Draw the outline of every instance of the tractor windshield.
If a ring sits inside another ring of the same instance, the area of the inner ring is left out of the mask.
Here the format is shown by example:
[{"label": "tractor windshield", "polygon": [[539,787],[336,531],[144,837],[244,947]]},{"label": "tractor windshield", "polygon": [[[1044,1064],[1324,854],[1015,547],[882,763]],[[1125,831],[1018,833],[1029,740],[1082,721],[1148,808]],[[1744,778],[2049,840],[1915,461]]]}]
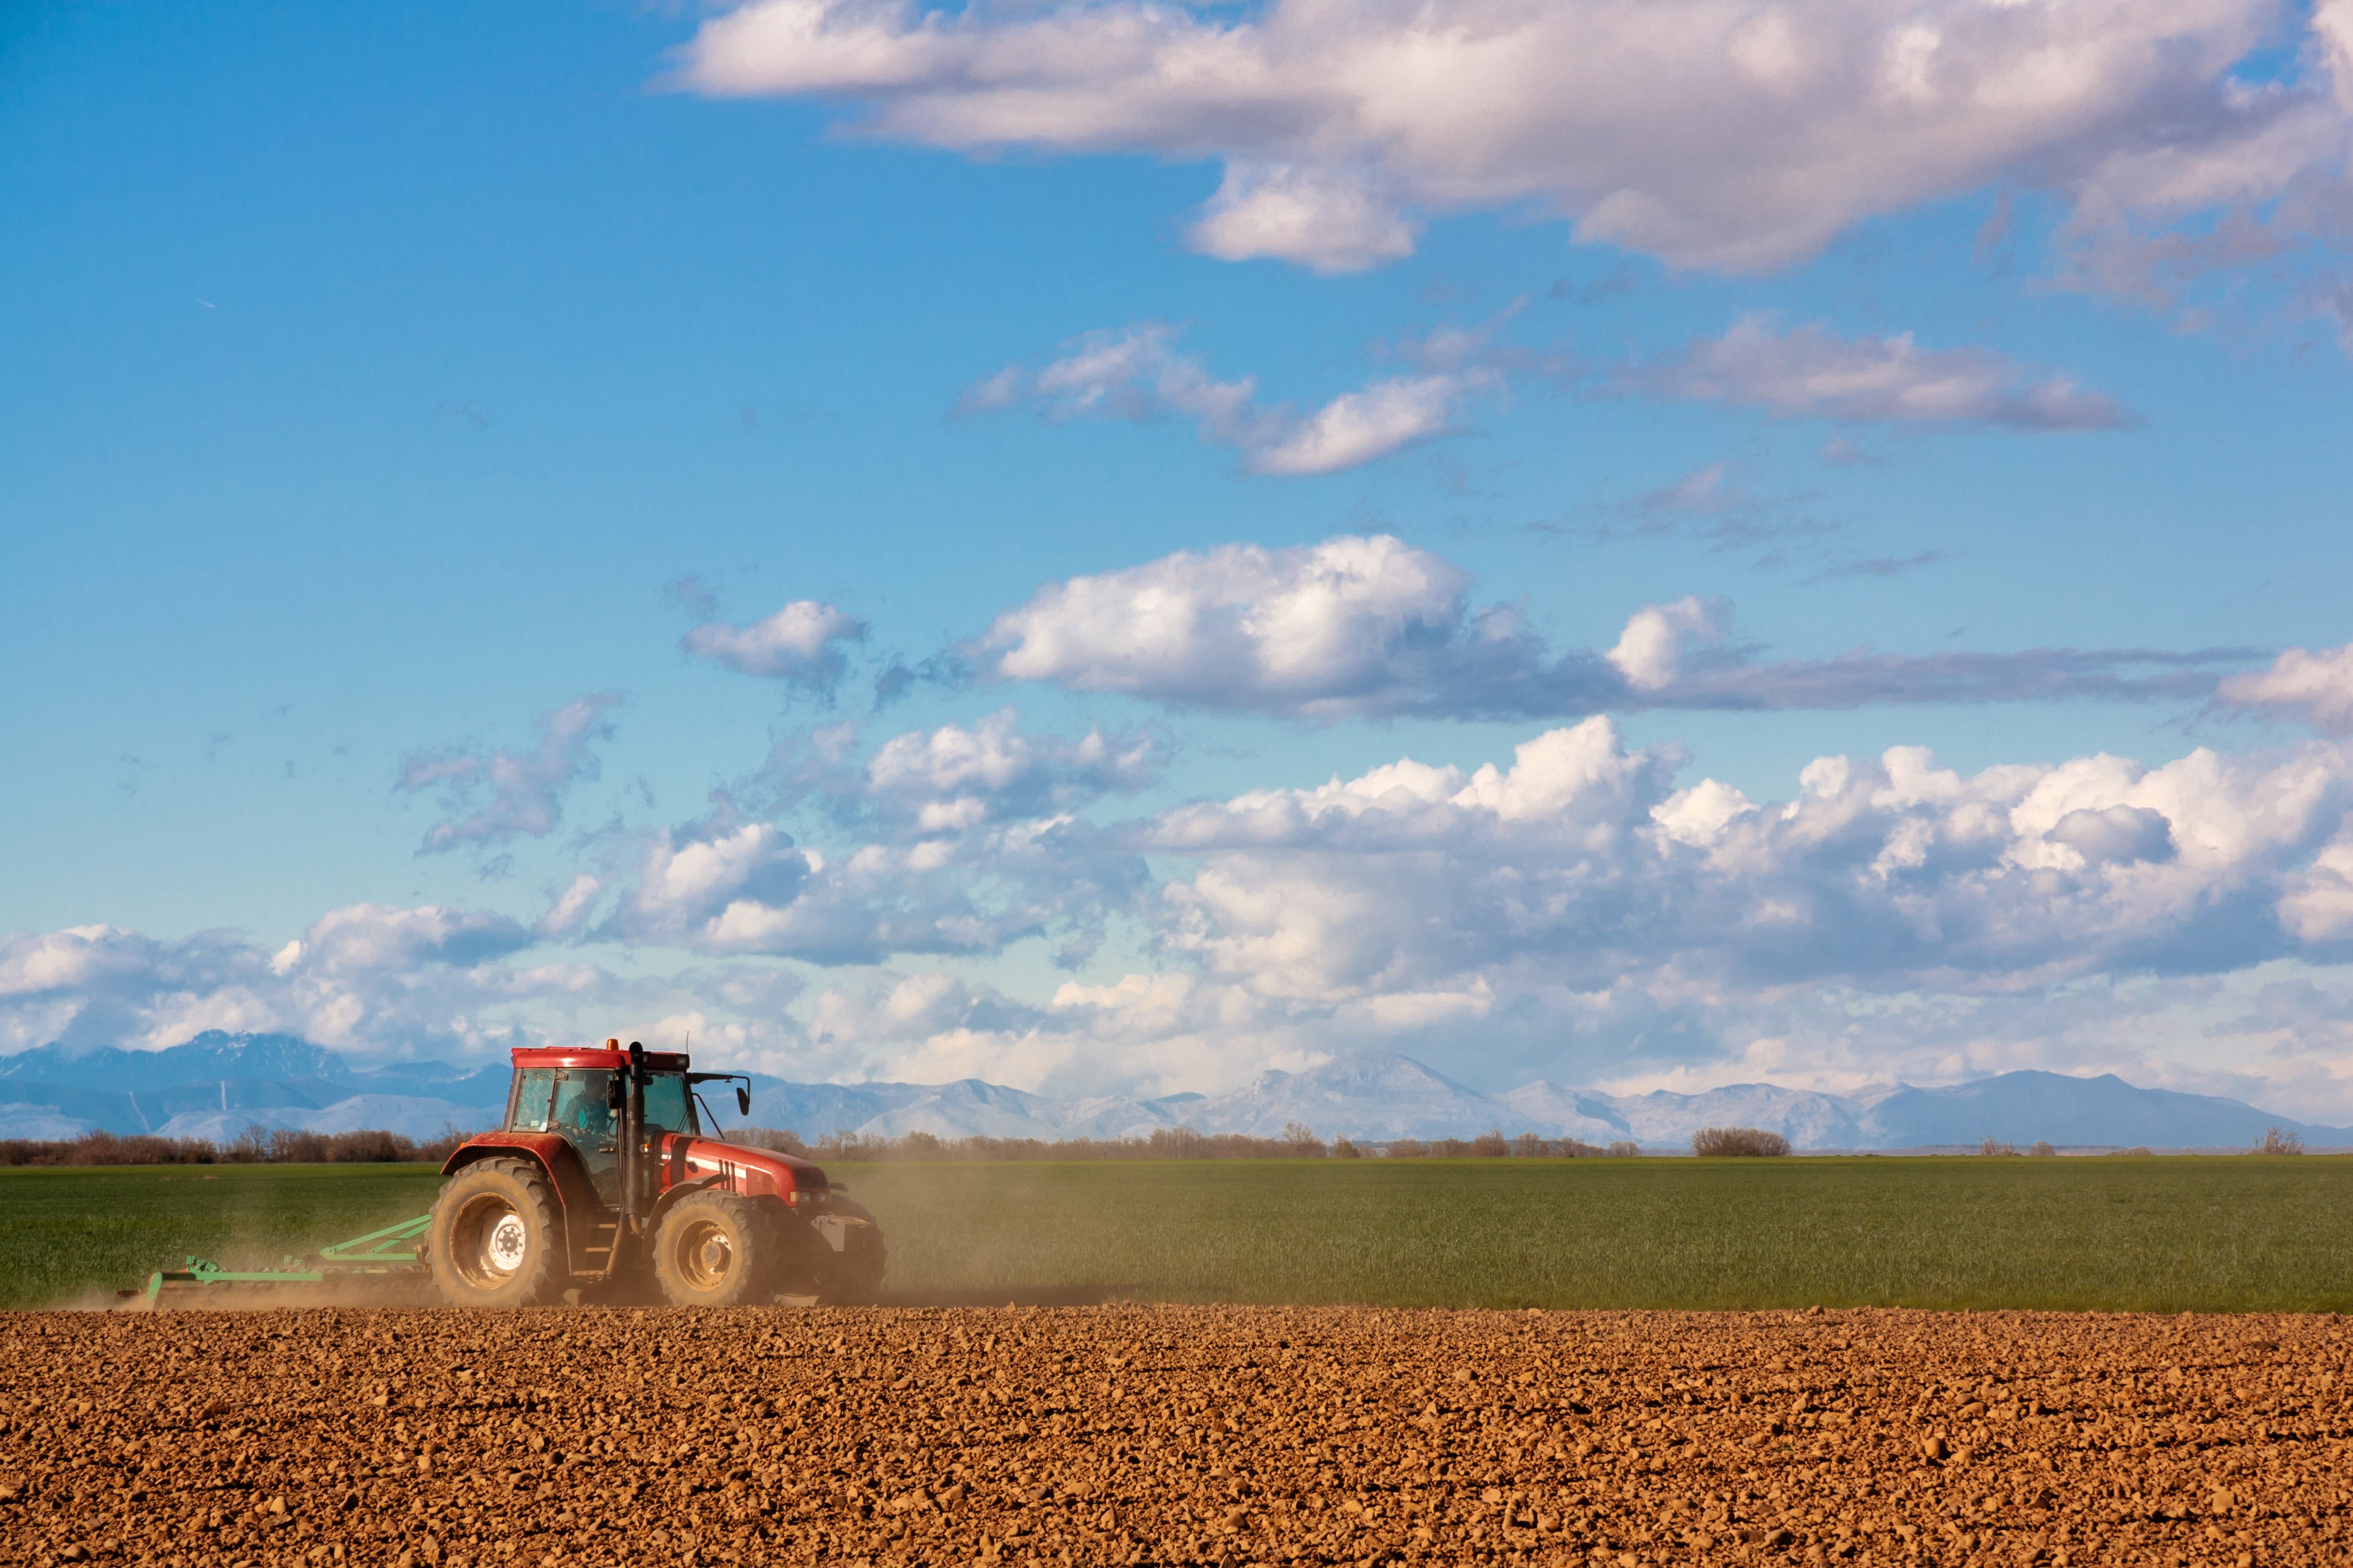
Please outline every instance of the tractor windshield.
[{"label": "tractor windshield", "polygon": [[689,1100],[684,1074],[658,1072],[648,1075],[645,1089],[645,1117],[648,1129],[691,1135],[697,1131]]},{"label": "tractor windshield", "polygon": [[[506,1126],[512,1131],[557,1132],[581,1145],[610,1147],[617,1131],[610,1108],[613,1073],[606,1070],[529,1068],[516,1074]],[[649,1131],[694,1134],[698,1130],[683,1073],[654,1072],[646,1076],[645,1120]]]},{"label": "tractor windshield", "polygon": [[556,1072],[547,1068],[530,1068],[516,1072],[506,1126],[511,1131],[543,1131],[547,1126]]}]

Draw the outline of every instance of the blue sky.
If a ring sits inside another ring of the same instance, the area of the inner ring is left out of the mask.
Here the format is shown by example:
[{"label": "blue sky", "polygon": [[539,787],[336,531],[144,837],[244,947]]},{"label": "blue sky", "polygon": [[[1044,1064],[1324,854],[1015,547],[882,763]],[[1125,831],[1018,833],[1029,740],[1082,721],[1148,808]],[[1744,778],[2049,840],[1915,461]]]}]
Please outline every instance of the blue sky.
[{"label": "blue sky", "polygon": [[[0,298],[5,776],[0,776],[0,1043],[170,1044],[203,1027],[282,1027],[360,1051],[465,1056],[544,1034],[682,1034],[799,1077],[977,1075],[1043,1089],[1212,1088],[1358,1046],[1405,1049],[1473,1084],[1930,1081],[2033,1064],[2353,1108],[2342,943],[2353,910],[2342,788],[2353,283],[2345,269],[2353,20],[2338,4],[1537,6],[944,9],[781,0],[709,14],[602,7],[17,7],[0,26]],[[755,628],[796,603],[844,635],[786,647]],[[1952,784],[1890,782],[1889,748],[1930,748]],[[1507,798],[1472,775],[1556,733]]]}]

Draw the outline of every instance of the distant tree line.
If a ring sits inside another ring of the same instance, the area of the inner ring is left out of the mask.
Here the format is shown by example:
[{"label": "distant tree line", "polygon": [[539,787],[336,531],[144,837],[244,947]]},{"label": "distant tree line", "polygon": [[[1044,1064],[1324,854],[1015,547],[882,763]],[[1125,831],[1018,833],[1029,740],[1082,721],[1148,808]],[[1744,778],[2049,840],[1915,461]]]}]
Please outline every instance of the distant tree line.
[{"label": "distant tree line", "polygon": [[[1181,1126],[1119,1139],[944,1138],[919,1131],[894,1137],[837,1130],[810,1144],[791,1130],[744,1128],[722,1135],[737,1143],[829,1162],[1063,1161],[1377,1158],[1632,1158],[1643,1152],[1630,1140],[1599,1145],[1572,1138],[1548,1139],[1528,1131],[1508,1138],[1494,1129],[1471,1139],[1324,1140],[1294,1120],[1279,1138],[1204,1133]],[[425,1142],[379,1129],[327,1133],[254,1125],[230,1142],[93,1131],[71,1140],[0,1140],[0,1167],[280,1163],[441,1163],[470,1135],[452,1127]],[[1750,1128],[1706,1128],[1692,1137],[1694,1155],[1719,1157],[1778,1157],[1793,1152],[1783,1134]],[[2269,1154],[2301,1154],[2301,1136],[2274,1127],[2253,1152]],[[1987,1138],[1977,1152],[1983,1156],[2017,1156],[2016,1145]],[[2058,1152],[2045,1141],[2024,1152],[2048,1158]],[[2110,1152],[2147,1156],[2146,1146]]]},{"label": "distant tree line", "polygon": [[1634,1157],[1641,1152],[1637,1143],[1622,1141],[1601,1146],[1571,1138],[1547,1139],[1531,1132],[1507,1138],[1496,1129],[1472,1139],[1353,1141],[1345,1137],[1327,1142],[1294,1120],[1279,1138],[1204,1133],[1188,1127],[1156,1129],[1144,1136],[1113,1139],[944,1138],[923,1131],[892,1136],[838,1131],[808,1143],[793,1130],[743,1128],[725,1134],[733,1142],[829,1163],[865,1161],[1064,1161],[1376,1158],[1542,1158]]},{"label": "distant tree line", "polygon": [[99,1130],[71,1140],[0,1140],[0,1167],[289,1163],[313,1163],[442,1162],[469,1135],[451,1127],[438,1137],[422,1142],[391,1131],[371,1130],[330,1133],[255,1126],[227,1144],[204,1139],[116,1134]]}]

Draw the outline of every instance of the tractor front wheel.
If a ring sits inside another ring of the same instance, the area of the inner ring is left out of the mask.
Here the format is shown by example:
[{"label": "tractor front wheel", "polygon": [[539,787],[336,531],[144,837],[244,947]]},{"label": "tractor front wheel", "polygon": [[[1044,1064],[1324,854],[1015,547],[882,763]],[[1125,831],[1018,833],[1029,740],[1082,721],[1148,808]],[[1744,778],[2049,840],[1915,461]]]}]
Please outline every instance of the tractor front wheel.
[{"label": "tractor front wheel", "polygon": [[549,1300],[562,1289],[564,1235],[555,1200],[543,1173],[529,1161],[491,1157],[467,1166],[446,1181],[434,1207],[427,1253],[431,1275],[444,1300],[453,1306],[490,1309],[532,1306]]},{"label": "tractor front wheel", "polygon": [[764,1302],[774,1292],[779,1249],[769,1217],[750,1200],[732,1193],[704,1190],[681,1199],[664,1215],[654,1232],[653,1273],[667,1301],[677,1306],[723,1307]]}]

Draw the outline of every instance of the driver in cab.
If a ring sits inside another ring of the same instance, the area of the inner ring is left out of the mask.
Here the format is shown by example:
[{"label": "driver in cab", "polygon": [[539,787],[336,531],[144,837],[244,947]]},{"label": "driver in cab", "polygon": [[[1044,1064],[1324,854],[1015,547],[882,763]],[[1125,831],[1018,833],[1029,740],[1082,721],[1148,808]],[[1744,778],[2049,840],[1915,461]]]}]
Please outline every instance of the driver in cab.
[{"label": "driver in cab", "polygon": [[612,1149],[616,1142],[616,1126],[605,1086],[579,1076],[567,1076],[560,1089],[551,1125],[583,1149]]}]

